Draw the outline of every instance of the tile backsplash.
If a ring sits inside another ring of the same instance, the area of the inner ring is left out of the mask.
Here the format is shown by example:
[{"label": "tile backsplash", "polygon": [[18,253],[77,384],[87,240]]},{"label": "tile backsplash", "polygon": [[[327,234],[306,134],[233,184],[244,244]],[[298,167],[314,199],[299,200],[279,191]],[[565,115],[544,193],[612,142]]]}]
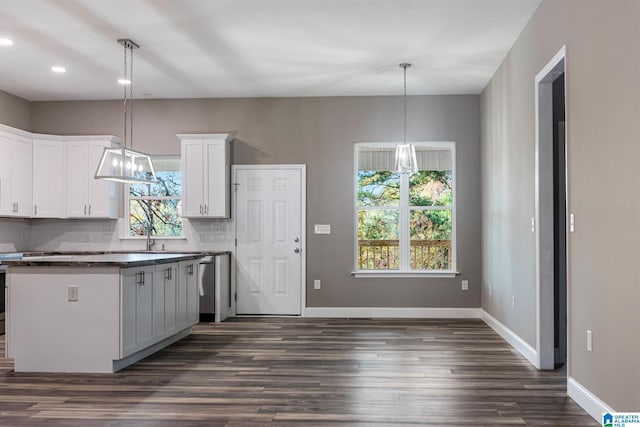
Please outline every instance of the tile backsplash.
[{"label": "tile backsplash", "polygon": [[[145,250],[145,239],[122,238],[126,223],[121,219],[117,220],[35,219],[31,220],[0,218],[0,252],[23,251],[29,250],[38,251],[133,250]],[[232,250],[234,238],[234,222],[230,219],[185,220],[184,219],[184,238],[172,239],[154,239],[157,245],[152,249],[159,250],[164,245],[166,251],[195,250]]]},{"label": "tile backsplash", "polygon": [[29,221],[24,219],[0,218],[0,252],[5,252],[22,251],[30,249],[30,237],[31,233]]}]

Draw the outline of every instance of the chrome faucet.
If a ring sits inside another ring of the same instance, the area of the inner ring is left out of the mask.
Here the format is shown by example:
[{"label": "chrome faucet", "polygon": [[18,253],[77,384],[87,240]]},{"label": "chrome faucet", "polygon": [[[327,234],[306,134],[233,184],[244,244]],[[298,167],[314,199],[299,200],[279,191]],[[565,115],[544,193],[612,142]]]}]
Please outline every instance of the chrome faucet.
[{"label": "chrome faucet", "polygon": [[147,229],[146,247],[146,251],[151,251],[152,247],[155,246],[155,242],[152,238],[151,240],[151,235],[153,228],[151,222],[149,222],[149,225]]}]

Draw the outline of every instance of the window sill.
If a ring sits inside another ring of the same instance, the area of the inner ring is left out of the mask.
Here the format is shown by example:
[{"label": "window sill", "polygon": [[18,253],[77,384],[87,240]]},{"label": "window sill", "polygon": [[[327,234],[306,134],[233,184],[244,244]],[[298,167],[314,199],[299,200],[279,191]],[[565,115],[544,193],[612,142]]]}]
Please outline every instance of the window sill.
[{"label": "window sill", "polygon": [[409,272],[395,271],[356,271],[350,273],[357,278],[454,278],[461,273],[454,271],[442,270],[440,271],[413,271]]},{"label": "window sill", "polygon": [[[162,240],[186,240],[188,239],[184,236],[179,236],[163,237],[153,236],[152,235],[151,240],[155,241]],[[146,236],[135,237],[127,236],[122,237],[122,236],[118,239],[121,240],[131,240],[144,241],[146,240]]]}]

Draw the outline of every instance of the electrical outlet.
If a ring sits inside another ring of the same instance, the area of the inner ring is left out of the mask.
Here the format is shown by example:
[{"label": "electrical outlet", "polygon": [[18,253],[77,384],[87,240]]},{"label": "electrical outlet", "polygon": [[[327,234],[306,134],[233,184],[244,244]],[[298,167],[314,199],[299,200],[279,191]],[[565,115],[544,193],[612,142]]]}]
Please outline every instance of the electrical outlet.
[{"label": "electrical outlet", "polygon": [[592,352],[593,350],[593,341],[592,332],[591,330],[587,330],[587,350],[588,352]]},{"label": "electrical outlet", "polygon": [[73,302],[77,302],[78,300],[78,286],[76,285],[72,285],[68,286],[68,301]]},{"label": "electrical outlet", "polygon": [[515,309],[515,295],[512,295],[512,302],[511,300],[512,309]]},{"label": "electrical outlet", "polygon": [[461,288],[463,291],[467,291],[469,289],[469,285],[468,280],[462,280],[461,283]]},{"label": "electrical outlet", "polygon": [[314,289],[316,290],[321,289],[321,281],[319,279],[315,279],[314,282]]}]

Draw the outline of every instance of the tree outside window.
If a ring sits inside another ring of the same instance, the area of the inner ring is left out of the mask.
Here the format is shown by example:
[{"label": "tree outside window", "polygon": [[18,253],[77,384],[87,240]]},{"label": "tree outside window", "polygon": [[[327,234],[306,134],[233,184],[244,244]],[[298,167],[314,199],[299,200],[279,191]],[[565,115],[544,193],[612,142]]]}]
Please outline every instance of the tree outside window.
[{"label": "tree outside window", "polygon": [[129,226],[129,237],[146,236],[150,228],[152,237],[181,237],[183,233],[183,224],[181,214],[181,204],[182,184],[179,158],[159,158],[153,159],[153,163],[157,178],[157,182],[153,184],[130,184],[128,194]]}]

